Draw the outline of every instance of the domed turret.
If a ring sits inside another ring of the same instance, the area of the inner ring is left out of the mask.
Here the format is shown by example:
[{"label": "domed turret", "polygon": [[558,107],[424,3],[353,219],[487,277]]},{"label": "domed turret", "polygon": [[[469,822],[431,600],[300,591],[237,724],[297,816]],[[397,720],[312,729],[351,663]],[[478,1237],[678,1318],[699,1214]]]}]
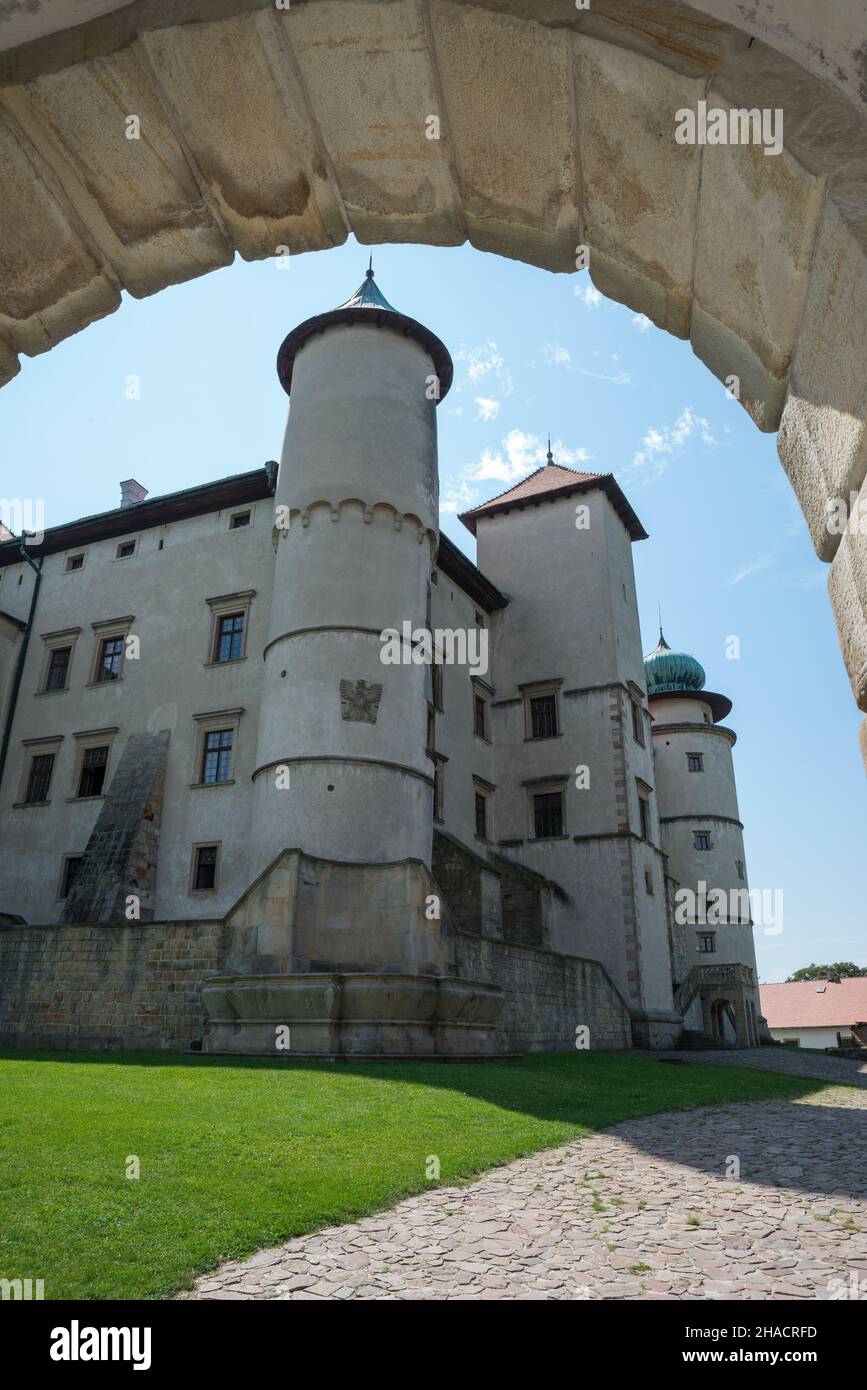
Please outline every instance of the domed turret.
[{"label": "domed turret", "polygon": [[659,640],[656,648],[644,658],[644,670],[648,700],[684,696],[699,695],[712,712],[713,721],[717,722],[731,711],[731,702],[727,697],[705,690],[706,673],[700,662],[693,656],[685,652],[672,650],[666,641],[660,626]]},{"label": "domed turret", "polygon": [[687,653],[672,650],[667,643],[660,627],[659,642],[654,651],[644,658],[644,668],[649,699],[661,692],[697,691],[703,689],[706,677],[704,669],[696,659]]}]

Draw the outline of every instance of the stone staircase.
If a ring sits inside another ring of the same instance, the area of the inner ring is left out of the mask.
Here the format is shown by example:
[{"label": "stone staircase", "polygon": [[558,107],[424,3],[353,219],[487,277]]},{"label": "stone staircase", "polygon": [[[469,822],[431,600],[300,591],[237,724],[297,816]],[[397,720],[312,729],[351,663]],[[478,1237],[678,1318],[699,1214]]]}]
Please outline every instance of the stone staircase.
[{"label": "stone staircase", "polygon": [[734,1049],[735,1043],[721,1041],[710,1034],[700,1030],[690,1030],[684,1029],[677,1045],[679,1050],[711,1050]]}]

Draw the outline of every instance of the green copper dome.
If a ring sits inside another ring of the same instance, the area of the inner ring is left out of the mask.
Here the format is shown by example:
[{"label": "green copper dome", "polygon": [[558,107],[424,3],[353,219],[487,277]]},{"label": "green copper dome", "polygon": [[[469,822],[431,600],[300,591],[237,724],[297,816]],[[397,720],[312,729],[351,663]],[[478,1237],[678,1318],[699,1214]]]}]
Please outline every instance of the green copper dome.
[{"label": "green copper dome", "polygon": [[703,689],[706,678],[705,670],[696,659],[687,653],[672,651],[666,641],[660,628],[659,642],[655,650],[643,659],[648,698],[652,699],[655,694],[670,692],[697,692]]}]

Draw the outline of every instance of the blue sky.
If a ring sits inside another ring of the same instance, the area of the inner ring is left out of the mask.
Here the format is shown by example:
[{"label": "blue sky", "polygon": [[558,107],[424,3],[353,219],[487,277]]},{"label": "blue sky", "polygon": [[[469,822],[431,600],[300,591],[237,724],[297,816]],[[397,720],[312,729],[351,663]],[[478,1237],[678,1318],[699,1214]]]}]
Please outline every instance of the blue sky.
[{"label": "blue sky", "polygon": [[[455,385],[438,410],[443,529],[472,556],[475,546],[455,512],[501,492],[543,461],[548,429],[559,462],[616,474],[651,538],[633,547],[645,652],[656,644],[658,603],[668,642],[699,657],[710,686],[734,700],[735,758],[751,885],[784,891],[784,931],[755,939],[761,980],[780,980],[801,964],[848,959],[867,964],[865,820],[867,785],[858,752],[858,716],[844,671],[826,589],[826,567],[815,557],[798,506],[776,456],[774,436],[761,434],[687,346],[595,292],[586,273],[560,277],[468,248],[374,247],[376,282],[392,304],[426,323],[443,339],[455,359]],[[278,262],[236,265],[142,301],[127,298],[118,312],[25,365],[0,397],[1,495],[44,497],[48,526],[118,505],[120,480],[134,476],[156,495],[252,468],[279,456],[287,403],[273,368],[279,342],[294,324],[347,298],[362,280],[369,250],[351,241],[339,249]],[[725,658],[730,636],[740,638],[740,659]],[[127,382],[139,378],[139,399],[128,399]]]}]

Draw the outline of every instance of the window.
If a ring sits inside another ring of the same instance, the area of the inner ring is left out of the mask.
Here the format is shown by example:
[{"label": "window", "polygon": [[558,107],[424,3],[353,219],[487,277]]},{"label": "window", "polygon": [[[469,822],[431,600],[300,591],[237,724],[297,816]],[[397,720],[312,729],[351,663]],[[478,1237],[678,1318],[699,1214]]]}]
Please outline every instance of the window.
[{"label": "window", "polygon": [[215,648],[213,660],[217,662],[226,662],[240,659],[243,655],[244,641],[245,613],[235,613],[218,617],[217,624]]},{"label": "window", "polygon": [[67,856],[64,861],[61,877],[60,892],[59,896],[64,899],[68,897],[73,890],[84,856]]},{"label": "window", "polygon": [[202,783],[212,784],[229,781],[231,777],[232,755],[234,736],[234,729],[224,729],[205,733],[201,778]]},{"label": "window", "polygon": [[251,521],[251,511],[235,513],[230,519],[229,529],[238,529],[249,526]]},{"label": "window", "polygon": [[216,889],[218,855],[219,845],[199,845],[194,848],[192,891],[199,892],[212,891]]},{"label": "window", "polygon": [[745,876],[744,865],[743,861],[739,860],[735,860],[737,874],[739,879],[744,880]]},{"label": "window", "polygon": [[435,821],[442,822],[444,807],[444,767],[445,759],[435,753],[434,788],[434,797],[433,816]]},{"label": "window", "polygon": [[643,714],[642,707],[636,699],[632,698],[631,703],[632,725],[634,738],[640,745],[645,746]]},{"label": "window", "polygon": [[704,832],[694,831],[694,849],[703,851],[711,849],[711,840],[709,832]]},{"label": "window", "polygon": [[483,739],[487,739],[487,730],[486,725],[487,719],[486,712],[487,702],[484,697],[476,693],[474,696],[474,729],[475,735]]},{"label": "window", "polygon": [[488,798],[483,794],[476,790],[475,797],[475,833],[478,838],[487,839],[487,802]]},{"label": "window", "polygon": [[711,954],[715,953],[715,933],[700,933],[697,938],[697,949],[700,954]]},{"label": "window", "polygon": [[651,821],[649,800],[640,791],[638,798],[640,822],[640,832],[641,838],[648,840],[651,838]]},{"label": "window", "polygon": [[30,804],[47,803],[51,779],[55,758],[55,753],[33,754],[29,772],[25,797],[25,803]]},{"label": "window", "polygon": [[69,667],[72,651],[72,646],[55,648],[51,651],[45,689],[50,691],[66,690]]},{"label": "window", "polygon": [[78,797],[92,797],[102,795],[108,760],[109,746],[84,748],[78,790]]},{"label": "window", "polygon": [[534,820],[534,837],[538,839],[562,836],[564,831],[562,792],[536,793],[533,798]]},{"label": "window", "polygon": [[687,753],[688,772],[703,772],[703,755],[699,753]]},{"label": "window", "polygon": [[119,679],[122,664],[124,641],[123,636],[103,638],[100,644],[99,654],[95,678],[96,683],[102,683]]},{"label": "window", "polygon": [[645,888],[648,895],[654,895],[654,889],[652,872],[649,868],[645,868],[644,872],[645,884]]},{"label": "window", "polygon": [[432,677],[432,688],[433,702],[435,709],[441,712],[443,711],[443,669],[441,663],[434,661],[431,667]]},{"label": "window", "polygon": [[65,568],[67,572],[77,571],[83,568],[85,558],[83,554],[67,556]]},{"label": "window", "polygon": [[121,559],[128,558],[134,555],[136,550],[136,540],[119,543],[116,549],[116,559]]},{"label": "window", "polygon": [[530,738],[538,739],[556,736],[558,732],[557,719],[557,701],[554,693],[530,697],[529,701],[530,715]]}]

